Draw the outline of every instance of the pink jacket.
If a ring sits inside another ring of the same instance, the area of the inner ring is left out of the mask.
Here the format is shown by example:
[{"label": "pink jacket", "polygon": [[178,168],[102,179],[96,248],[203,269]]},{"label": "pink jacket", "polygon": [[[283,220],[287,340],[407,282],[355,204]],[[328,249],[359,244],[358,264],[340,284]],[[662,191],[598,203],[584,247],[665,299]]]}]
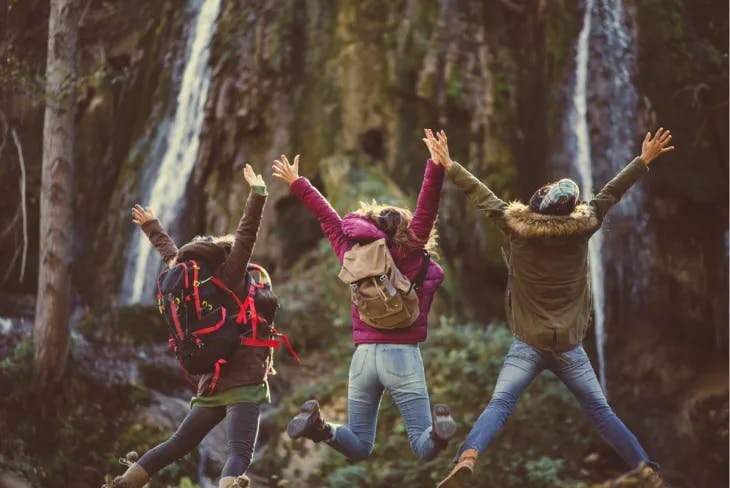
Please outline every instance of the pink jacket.
[{"label": "pink jacket", "polygon": [[[291,190],[317,218],[339,261],[342,262],[344,253],[358,242],[367,242],[387,236],[367,219],[356,214],[348,214],[342,219],[325,198],[306,178],[300,177],[291,184]],[[418,293],[419,299],[420,315],[410,328],[385,331],[373,328],[360,319],[357,309],[352,305],[353,338],[355,344],[376,343],[413,344],[425,341],[427,336],[428,316],[434,294],[444,278],[444,272],[438,264],[432,261],[429,266],[425,279]],[[437,216],[441,190],[444,178],[444,168],[429,159],[417,204],[410,226],[411,231],[422,241],[426,242]],[[392,242],[388,241],[389,249],[399,270],[412,280],[418,275],[423,259],[423,248],[419,247],[405,252],[400,252]]]}]

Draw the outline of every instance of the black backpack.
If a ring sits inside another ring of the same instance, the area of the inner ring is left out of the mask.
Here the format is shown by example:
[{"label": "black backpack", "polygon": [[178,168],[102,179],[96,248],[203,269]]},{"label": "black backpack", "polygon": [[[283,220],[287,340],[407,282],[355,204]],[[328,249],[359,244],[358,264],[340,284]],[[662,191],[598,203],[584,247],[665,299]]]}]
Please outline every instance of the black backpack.
[{"label": "black backpack", "polygon": [[[249,264],[247,269],[248,295],[242,300],[212,273],[203,263],[199,264],[194,260],[187,260],[161,272],[157,280],[157,301],[160,312],[164,317],[168,327],[169,343],[185,372],[193,375],[214,373],[210,391],[214,389],[222,366],[240,345],[277,348],[284,342],[296,360],[299,361],[286,336],[280,333],[262,317],[257,314],[254,299],[258,289],[271,287],[271,281],[265,269],[255,264]],[[267,327],[267,339],[261,339],[260,327]],[[235,307],[226,307],[226,303],[235,303]],[[257,280],[253,274],[258,274]]]}]

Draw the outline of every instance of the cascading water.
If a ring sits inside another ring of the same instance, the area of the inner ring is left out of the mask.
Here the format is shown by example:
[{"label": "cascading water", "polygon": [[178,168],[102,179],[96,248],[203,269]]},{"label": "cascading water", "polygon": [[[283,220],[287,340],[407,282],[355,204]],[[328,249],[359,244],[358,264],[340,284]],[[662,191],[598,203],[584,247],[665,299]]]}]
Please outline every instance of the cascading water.
[{"label": "cascading water", "polygon": [[[591,163],[591,148],[587,114],[587,90],[589,45],[591,29],[591,17],[593,9],[593,0],[586,0],[583,23],[578,39],[576,49],[576,60],[575,83],[569,117],[573,147],[573,167],[579,176],[581,190],[586,201],[593,197],[593,173]],[[599,368],[599,377],[604,390],[606,390],[604,348],[605,338],[605,301],[603,291],[603,263],[601,259],[601,252],[603,237],[600,229],[589,241],[590,281],[593,296],[594,322]]]},{"label": "cascading water", "polygon": [[[632,151],[638,141],[634,128],[638,99],[632,80],[636,59],[633,40],[627,29],[625,15],[621,0],[586,0],[582,26],[576,46],[574,87],[568,117],[568,144],[572,149],[572,165],[579,178],[584,200],[589,200],[593,195],[595,181],[605,182],[619,172],[632,156]],[[649,274],[644,270],[650,248],[647,218],[643,212],[643,195],[639,184],[626,194],[621,203],[611,210],[611,221],[603,228],[609,228],[610,232],[598,231],[589,242],[590,276],[594,309],[594,326],[599,367],[599,376],[602,387],[607,392],[605,360],[606,322],[606,308],[605,289],[607,282],[616,283],[622,292],[618,295],[626,301],[639,295],[648,282]],[[591,103],[590,121],[597,127],[592,145],[587,106],[590,97]],[[611,263],[610,269],[604,268],[607,262]],[[607,270],[612,274],[607,281]]]},{"label": "cascading water", "polygon": [[[203,122],[204,108],[210,83],[209,50],[220,7],[221,0],[205,0],[198,7],[194,22],[194,26],[189,35],[186,48],[186,60],[174,114],[167,137],[167,148],[156,172],[152,171],[149,185],[145,188],[143,201],[145,207],[151,207],[159,220],[169,226],[173,225],[184,201],[185,189],[196,160],[199,146],[199,137]],[[134,232],[127,260],[122,295],[123,304],[147,303],[152,301],[152,288],[157,267],[150,264],[157,263],[154,249],[141,232]]]}]

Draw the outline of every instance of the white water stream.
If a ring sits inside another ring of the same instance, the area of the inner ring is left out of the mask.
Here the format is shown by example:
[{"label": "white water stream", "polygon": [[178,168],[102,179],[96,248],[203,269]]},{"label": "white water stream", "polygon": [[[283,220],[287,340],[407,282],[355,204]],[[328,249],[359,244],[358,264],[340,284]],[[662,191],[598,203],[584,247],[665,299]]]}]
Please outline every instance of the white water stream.
[{"label": "white water stream", "polygon": [[[586,0],[582,26],[576,45],[574,86],[568,117],[570,128],[567,135],[572,146],[572,165],[579,178],[584,200],[589,200],[594,194],[594,181],[602,185],[619,172],[635,154],[640,138],[634,127],[637,115],[638,98],[632,77],[635,69],[636,48],[628,27],[622,0]],[[589,244],[590,278],[594,311],[594,327],[599,369],[599,377],[603,390],[607,393],[605,346],[607,337],[606,322],[606,266],[609,265],[610,280],[619,289],[618,300],[640,296],[651,277],[647,266],[651,244],[651,236],[647,229],[647,216],[643,211],[644,203],[640,182],[629,190],[620,203],[611,212],[610,234],[600,231],[593,236]],[[599,130],[593,139],[600,144],[592,149],[587,109],[590,94],[593,121]],[[623,308],[631,310],[628,303],[622,303]]]},{"label": "white water stream", "polygon": [[[589,45],[591,30],[591,18],[594,4],[593,0],[586,0],[583,23],[578,39],[576,49],[576,60],[575,83],[569,115],[571,134],[574,143],[573,158],[572,164],[580,179],[580,186],[583,200],[589,201],[593,196],[593,175],[590,138],[587,115],[587,90]],[[604,281],[604,272],[601,254],[603,239],[602,231],[599,230],[591,239],[589,243],[590,276],[594,313],[594,327],[599,367],[599,378],[605,393],[606,386],[604,348],[606,335],[605,330],[605,299],[603,291]]]},{"label": "white water stream", "polygon": [[[185,64],[173,118],[167,136],[167,148],[156,172],[152,172],[151,179],[152,184],[148,184],[142,202],[143,206],[152,208],[157,218],[169,229],[175,222],[184,203],[185,190],[197,158],[200,134],[210,80],[210,69],[209,65],[210,43],[215,31],[221,0],[204,0],[198,10],[187,43]],[[151,303],[153,296],[154,277],[158,269],[159,259],[153,247],[140,231],[135,231],[127,259],[121,300],[124,304]]]}]

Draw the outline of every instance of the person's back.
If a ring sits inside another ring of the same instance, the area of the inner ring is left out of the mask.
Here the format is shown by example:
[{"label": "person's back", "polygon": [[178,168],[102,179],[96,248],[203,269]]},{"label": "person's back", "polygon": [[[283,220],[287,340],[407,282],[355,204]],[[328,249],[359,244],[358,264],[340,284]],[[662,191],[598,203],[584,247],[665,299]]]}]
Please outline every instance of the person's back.
[{"label": "person's back", "polygon": [[518,203],[512,203],[506,208],[503,228],[509,237],[510,249],[505,258],[508,269],[508,296],[505,304],[508,321],[515,335],[523,341],[536,347],[553,349],[558,352],[571,349],[580,343],[590,322],[591,300],[590,282],[588,274],[588,240],[598,227],[598,220],[591,205],[581,204],[569,215],[541,215]]}]

